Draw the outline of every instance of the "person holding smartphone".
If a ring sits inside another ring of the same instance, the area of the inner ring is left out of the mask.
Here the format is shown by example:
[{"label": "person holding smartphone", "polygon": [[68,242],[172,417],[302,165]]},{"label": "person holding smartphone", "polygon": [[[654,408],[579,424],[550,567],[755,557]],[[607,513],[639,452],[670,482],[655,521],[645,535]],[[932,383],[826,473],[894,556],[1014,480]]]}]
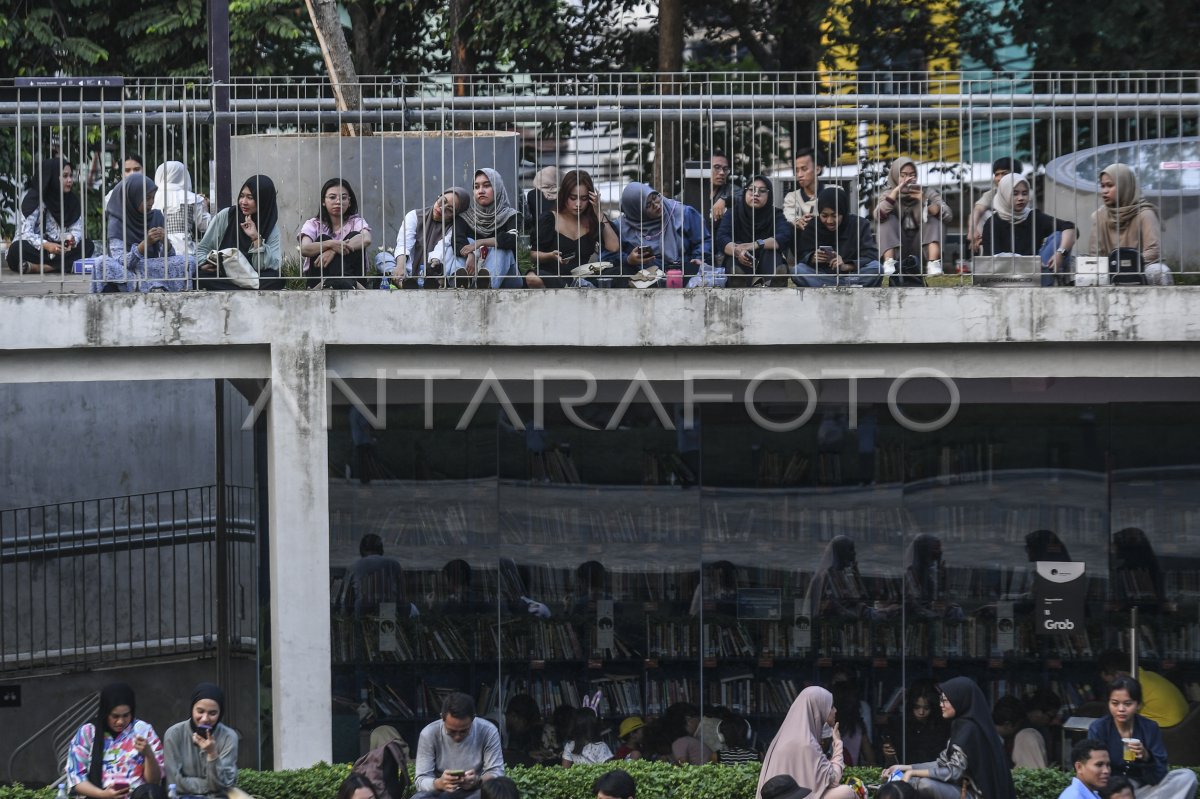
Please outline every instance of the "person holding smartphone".
[{"label": "person holding smartphone", "polygon": [[238,740],[237,733],[221,722],[225,700],[223,690],[215,684],[206,682],[196,685],[191,697],[189,718],[170,727],[164,736],[167,782],[176,785],[179,796],[229,797],[235,799],[247,795],[235,787],[237,775]]},{"label": "person holding smartphone", "polygon": [[152,725],[135,717],[135,694],[126,683],[112,683],[101,689],[97,716],[94,721],[81,725],[68,747],[66,766],[66,785],[73,794],[91,799],[166,799],[166,793],[160,783],[164,765],[163,746]]},{"label": "person holding smartphone", "polygon": [[167,238],[163,213],[151,207],[157,190],[156,184],[141,172],[133,172],[118,184],[105,208],[105,217],[108,252],[93,269],[91,293],[182,291],[189,289],[195,270],[195,259],[190,255],[174,253]]},{"label": "person holding smartphone", "polygon": [[553,209],[546,210],[536,224],[531,255],[536,269],[525,275],[526,286],[534,288],[558,288],[571,284],[571,269],[600,259],[615,267],[620,255],[620,243],[616,229],[600,207],[600,201],[591,176],[584,170],[570,170],[565,173],[556,194],[556,204]]},{"label": "person holding smartphone", "polygon": [[845,191],[836,186],[828,186],[819,191],[817,224],[808,227],[800,236],[801,240],[796,249],[798,261],[793,270],[793,280],[798,286],[807,287],[840,286],[878,286],[882,280],[877,247],[869,222],[861,217],[851,213],[850,201]]},{"label": "person holding smartphone", "polygon": [[916,163],[909,157],[900,157],[893,162],[889,170],[887,186],[873,212],[878,225],[879,246],[884,258],[884,273],[890,275],[897,271],[903,276],[900,281],[893,277],[891,284],[921,285],[921,263],[924,256],[925,274],[932,276],[942,274],[941,249],[944,228],[952,221],[952,212],[936,189],[920,186]]},{"label": "person holding smartphone", "polygon": [[6,257],[8,267],[18,273],[60,273],[69,270],[75,260],[92,255],[92,242],[84,238],[84,222],[79,194],[73,191],[75,178],[71,164],[60,158],[51,158],[42,163],[40,170],[31,177],[29,189],[20,202],[21,224]]},{"label": "person holding smartphone", "polygon": [[620,206],[622,214],[619,225],[621,247],[624,254],[624,265],[627,275],[646,268],[680,269],[687,275],[696,275],[701,264],[712,262],[712,241],[700,212],[680,202],[665,198],[656,190],[644,183],[632,182],[622,191]]},{"label": "person holding smartphone", "polygon": [[440,719],[427,725],[420,733],[415,764],[415,781],[418,792],[410,799],[478,799],[483,782],[504,775],[503,751],[499,731],[491,722],[475,717],[475,703],[471,696],[461,693],[452,693],[443,700]]}]

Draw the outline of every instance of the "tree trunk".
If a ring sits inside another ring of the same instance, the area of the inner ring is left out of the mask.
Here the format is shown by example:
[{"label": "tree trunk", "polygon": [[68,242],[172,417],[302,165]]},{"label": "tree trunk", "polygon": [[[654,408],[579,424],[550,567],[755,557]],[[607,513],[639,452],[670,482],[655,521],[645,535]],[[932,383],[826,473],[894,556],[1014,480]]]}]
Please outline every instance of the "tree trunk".
[{"label": "tree trunk", "polygon": [[451,72],[454,76],[455,96],[466,96],[471,94],[470,77],[475,72],[475,60],[469,44],[469,22],[470,4],[469,0],[450,0],[449,11]]},{"label": "tree trunk", "polygon": [[[678,93],[680,89],[677,76],[669,73],[680,73],[683,68],[683,0],[659,0],[659,45],[658,64],[660,92],[665,96]],[[664,195],[671,196],[681,189],[680,180],[682,172],[681,156],[682,152],[679,123],[663,121],[656,124],[655,141],[655,164],[654,173],[656,186]]]},{"label": "tree trunk", "polygon": [[[358,78],[338,12],[336,0],[305,0],[331,81],[338,110],[343,112],[360,111],[362,107],[361,91]],[[343,134],[358,135],[358,126],[352,123],[344,123]]]}]

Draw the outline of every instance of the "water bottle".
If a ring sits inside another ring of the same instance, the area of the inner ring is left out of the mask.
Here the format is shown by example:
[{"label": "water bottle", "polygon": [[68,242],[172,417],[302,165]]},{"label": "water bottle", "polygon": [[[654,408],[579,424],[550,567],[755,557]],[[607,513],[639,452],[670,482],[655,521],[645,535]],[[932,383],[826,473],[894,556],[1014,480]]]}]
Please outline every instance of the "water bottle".
[{"label": "water bottle", "polygon": [[169,784],[168,789],[168,799],[178,799],[177,789],[175,784]]},{"label": "water bottle", "polygon": [[67,799],[68,795],[65,788],[65,784],[59,783],[57,787],[56,799]]}]

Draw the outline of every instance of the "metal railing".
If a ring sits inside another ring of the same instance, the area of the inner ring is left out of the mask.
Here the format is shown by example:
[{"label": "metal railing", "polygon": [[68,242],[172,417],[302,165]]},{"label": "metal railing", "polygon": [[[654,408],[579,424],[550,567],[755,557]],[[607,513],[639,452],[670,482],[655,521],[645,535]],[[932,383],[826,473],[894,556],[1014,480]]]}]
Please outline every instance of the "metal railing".
[{"label": "metal railing", "polygon": [[[1176,273],[1196,268],[1200,207],[1200,73],[950,73],[737,73],[437,76],[385,76],[361,80],[362,109],[338,111],[328,81],[314,78],[234,79],[229,85],[229,111],[214,112],[213,86],[201,79],[124,79],[97,86],[0,84],[0,181],[9,183],[0,217],[9,238],[20,239],[19,187],[46,182],[41,164],[59,154],[78,167],[85,249],[107,252],[110,244],[103,221],[103,196],[119,179],[127,155],[138,154],[148,175],[165,160],[181,160],[212,212],[232,199],[212,197],[219,172],[235,189],[253,173],[269,174],[277,184],[284,277],[303,268],[296,235],[304,221],[318,215],[320,187],[329,177],[344,177],[354,188],[372,236],[357,285],[375,286],[373,257],[379,249],[394,250],[405,213],[427,209],[446,185],[470,185],[477,166],[495,166],[521,211],[538,167],[587,170],[606,215],[618,219],[622,189],[641,181],[700,210],[711,242],[717,231],[708,200],[713,189],[708,161],[716,149],[728,154],[734,181],[743,185],[759,173],[772,179],[776,207],[795,186],[793,155],[811,146],[825,164],[823,179],[846,188],[858,213],[869,215],[887,185],[888,164],[904,154],[918,162],[919,181],[938,192],[954,220],[942,224],[940,261],[948,274],[972,255],[967,243],[975,202],[992,184],[991,162],[1014,154],[1025,164],[1037,209],[1074,224],[1080,236],[1074,255],[1108,255],[1091,242],[1099,170],[1113,161],[1131,165],[1144,197],[1159,208],[1159,252],[1153,256]],[[0,269],[0,291],[96,290],[98,281],[72,274],[73,257],[66,273],[22,274]],[[538,265],[539,217],[528,212],[516,260],[521,268]],[[213,163],[215,130],[224,122],[234,126],[232,163]],[[204,226],[193,223],[178,242],[193,253]],[[627,251],[611,258],[618,281],[631,267]],[[132,277],[116,290],[163,286]],[[720,266],[722,252],[700,259]],[[186,277],[167,288],[192,287]],[[942,282],[970,282],[965,274]]]},{"label": "metal railing", "polygon": [[[231,648],[254,648],[258,627],[257,558],[254,494],[251,489],[226,486],[226,532],[218,533],[215,486],[201,487],[0,511],[0,673],[55,667],[78,667],[102,661],[107,664],[218,650],[218,614],[227,613]],[[219,546],[228,548],[228,596],[219,596],[217,567]]]}]

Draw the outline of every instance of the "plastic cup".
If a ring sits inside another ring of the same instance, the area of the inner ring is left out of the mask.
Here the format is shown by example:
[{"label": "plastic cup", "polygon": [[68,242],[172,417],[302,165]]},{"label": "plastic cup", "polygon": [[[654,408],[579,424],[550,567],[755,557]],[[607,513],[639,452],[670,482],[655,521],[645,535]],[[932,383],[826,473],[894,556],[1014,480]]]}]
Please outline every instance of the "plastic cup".
[{"label": "plastic cup", "polygon": [[1137,756],[1130,744],[1140,744],[1140,740],[1135,738],[1122,738],[1123,748],[1123,760],[1127,762],[1131,762],[1136,760]]},{"label": "plastic cup", "polygon": [[671,269],[666,272],[666,288],[683,288],[683,274],[682,270],[676,269]]}]

